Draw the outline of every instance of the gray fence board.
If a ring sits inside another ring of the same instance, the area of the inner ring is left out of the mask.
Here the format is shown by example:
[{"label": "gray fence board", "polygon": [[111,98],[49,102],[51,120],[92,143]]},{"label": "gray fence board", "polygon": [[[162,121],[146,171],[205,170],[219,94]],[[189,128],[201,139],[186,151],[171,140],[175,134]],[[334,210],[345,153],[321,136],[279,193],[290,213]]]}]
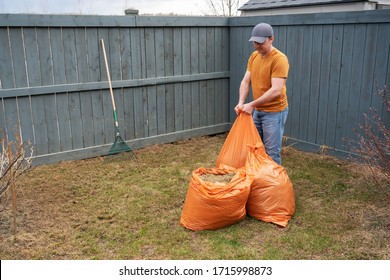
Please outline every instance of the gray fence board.
[{"label": "gray fence board", "polygon": [[75,29],[73,28],[63,28],[62,33],[63,39],[62,43],[63,42],[65,69],[66,83],[78,83],[77,66],[76,48],[75,43]]},{"label": "gray fence board", "polygon": [[[27,46],[32,46],[25,49],[25,63],[27,71],[28,79],[28,86],[32,87],[34,86],[38,86],[42,85],[41,77],[44,75],[41,72],[41,58],[38,51],[39,49],[43,49],[45,54],[50,54],[50,51],[45,44],[44,38],[40,37],[37,41],[37,34],[35,28],[23,28],[23,39],[24,37],[23,43]],[[45,57],[42,57],[42,63],[46,62],[45,61]],[[38,40],[40,45],[38,48]],[[46,65],[42,65],[42,69],[43,67]],[[14,73],[17,75],[19,73]]]},{"label": "gray fence board", "polygon": [[[109,90],[102,90],[101,93],[102,109],[103,133],[105,137],[104,138],[104,143],[113,143],[115,139],[115,128],[112,103],[110,92]],[[117,90],[115,90],[114,93],[114,98],[115,98]]]},{"label": "gray fence board", "polygon": [[361,96],[362,96],[360,103],[359,112],[367,108],[367,104],[371,104],[372,93],[376,86],[375,83],[376,78],[375,75],[377,53],[376,53],[378,46],[379,48],[378,42],[379,26],[378,24],[368,25],[367,30],[366,44],[365,48],[366,50],[364,60],[364,73],[362,83],[363,87]]},{"label": "gray fence board", "polygon": [[[308,141],[309,130],[307,129],[309,121],[310,97],[311,92],[310,90],[310,86],[312,79],[311,75],[313,52],[313,26],[303,26],[302,29],[303,38],[302,53],[302,64],[301,69],[302,73],[307,73],[305,78],[301,78],[300,92],[301,98],[296,104],[299,103],[300,105],[299,128],[299,139],[303,139],[304,141]],[[305,59],[309,57],[311,59]]]},{"label": "gray fence board", "polygon": [[[345,125],[359,123],[359,109],[362,92],[362,82],[364,78],[364,75],[368,75],[367,69],[365,69],[365,60],[367,55],[365,55],[366,46],[366,42],[368,39],[367,28],[367,24],[362,25],[355,25],[356,28],[354,36],[353,48],[352,61],[353,65],[351,70],[350,87],[348,107],[348,114],[347,119]],[[354,132],[351,130],[343,130],[345,134],[344,133],[343,137],[352,139],[354,136]],[[364,44],[360,38],[365,37]]]},{"label": "gray fence board", "polygon": [[[212,72],[216,69],[216,65],[215,59],[217,55],[216,53],[215,46],[216,42],[215,37],[215,30],[208,28],[206,35],[206,72]],[[207,114],[207,125],[211,125],[215,123],[215,97],[216,93],[215,88],[215,81],[206,81],[206,107],[205,107]]]},{"label": "gray fence board", "polygon": [[49,85],[53,84],[53,69],[51,57],[50,41],[49,34],[49,30],[46,28],[36,28],[38,51],[39,62],[40,68],[39,66],[41,77],[41,84],[39,85]]},{"label": "gray fence board", "polygon": [[164,43],[163,47],[164,53],[164,70],[165,68],[164,76],[172,76],[174,72],[174,57],[173,40],[174,42],[173,32],[172,28],[164,28],[163,31],[163,38]]},{"label": "gray fence board", "polygon": [[[43,96],[38,96],[31,100],[32,115],[34,132],[34,137],[36,150],[36,154],[47,154],[49,151],[49,147],[46,122],[50,120],[45,119],[45,112]],[[66,149],[72,149],[71,145],[69,145]]]},{"label": "gray fence board", "polygon": [[[174,72],[174,65],[173,40],[174,40],[172,28],[164,28],[163,36],[164,36],[164,76],[172,76]],[[165,92],[166,98],[165,102],[166,112],[166,124],[167,128],[166,133],[170,133],[175,131],[175,106],[174,89],[174,85],[169,83],[165,85]]]},{"label": "gray fence board", "polygon": [[[178,28],[174,28],[173,31],[173,75],[183,75],[183,65],[182,60],[184,59],[182,45],[183,40],[182,35],[182,30]],[[174,84],[174,125],[174,131],[179,131],[183,130],[184,121],[183,98],[184,93],[183,90],[183,84],[181,83],[179,84]]]},{"label": "gray fence board", "polygon": [[80,94],[79,92],[76,92],[68,94],[69,107],[70,127],[71,131],[72,149],[78,149],[83,148],[83,137],[84,131],[83,133],[81,118],[82,116],[81,111],[80,98]]},{"label": "gray fence board", "polygon": [[[312,46],[312,55],[310,73],[310,78],[312,82],[310,83],[309,94],[308,115],[309,119],[308,118],[307,129],[308,130],[307,141],[310,142],[315,143],[317,139],[317,130],[319,110],[321,85],[320,82],[322,78],[321,71],[321,57],[323,45],[322,39],[323,37],[323,25],[318,25],[313,27],[313,31],[312,36],[313,41]],[[320,106],[323,107],[324,103]]]},{"label": "gray fence board", "polygon": [[44,116],[46,128],[47,141],[48,149],[48,153],[52,153],[60,151],[60,143],[58,135],[58,125],[59,121],[57,116],[56,103],[56,95],[47,95],[45,96],[41,96],[40,100],[43,101],[44,111]]},{"label": "gray fence board", "polygon": [[12,62],[11,51],[9,43],[8,29],[6,28],[0,28],[0,49],[2,50],[2,54],[0,57],[0,89],[14,88],[13,72],[12,69]]},{"label": "gray fence board", "polygon": [[83,147],[95,146],[94,145],[94,136],[93,138],[94,132],[93,120],[92,97],[91,92],[87,91],[83,92],[80,92],[80,98],[81,118],[81,122],[83,134]]},{"label": "gray fence board", "polygon": [[328,98],[330,79],[330,73],[331,61],[330,59],[332,51],[333,26],[324,26],[322,42],[322,47],[323,49],[321,57],[321,73],[319,93],[318,109],[318,113],[317,118],[318,118],[316,135],[316,141],[313,142],[321,145],[325,144],[326,130],[326,123],[328,111]]},{"label": "gray fence board", "polygon": [[183,130],[184,115],[185,113],[183,109],[183,84],[175,84],[174,87],[174,101],[175,99],[174,106],[175,113],[174,118],[175,121],[174,126],[174,131],[179,131]]},{"label": "gray fence board", "polygon": [[92,109],[94,136],[94,145],[96,146],[103,145],[105,142],[105,136],[104,123],[103,118],[104,120],[103,107],[103,102],[102,98],[103,92],[102,90],[98,91],[91,92],[92,105]]},{"label": "gray fence board", "polygon": [[[72,150],[71,130],[70,123],[70,116],[69,114],[70,106],[68,98],[68,93],[56,93],[57,108],[58,120],[60,120],[58,123],[58,127],[60,143],[60,151]],[[32,104],[33,112],[37,109],[37,105]],[[39,155],[44,153],[36,153]],[[37,131],[35,134],[37,138]],[[35,118],[34,121],[36,124]]]},{"label": "gray fence board", "polygon": [[88,73],[88,57],[87,48],[88,44],[87,43],[86,32],[85,28],[75,29],[75,44],[77,72],[77,81],[81,83],[84,82],[89,82],[90,79]]},{"label": "gray fence board", "polygon": [[[8,141],[8,134],[6,129],[7,123],[6,125],[5,115],[4,100],[2,97],[0,100],[0,137],[6,141]],[[21,136],[23,137],[23,135]],[[21,138],[23,139],[25,138]]]},{"label": "gray fence board", "polygon": [[[199,112],[200,114],[199,93],[199,82],[191,82],[191,105],[192,103],[191,118],[192,128],[198,128],[200,125],[200,117]],[[191,69],[190,74],[199,73],[198,69],[199,69],[199,32],[198,28],[191,28]]]},{"label": "gray fence board", "polygon": [[131,79],[131,48],[130,33],[128,28],[122,28],[118,31],[120,31],[120,49],[119,54],[120,52],[121,66],[121,71],[122,79],[125,80]]},{"label": "gray fence board", "polygon": [[184,83],[183,86],[183,130],[186,130],[191,129],[192,125],[192,109],[193,111],[191,100],[191,83]]},{"label": "gray fence board", "polygon": [[192,47],[191,40],[191,29],[189,28],[183,28],[182,30],[181,28],[182,40],[181,39],[182,51],[181,61],[183,69],[182,75],[186,75],[191,74],[191,61],[192,63],[191,56],[191,45]]},{"label": "gray fence board", "polygon": [[[231,95],[229,87],[230,79],[221,79],[221,99],[216,101],[216,106],[221,107],[220,113],[221,111],[220,119],[216,119],[216,123],[222,123],[229,119],[229,113],[231,108],[229,102],[230,104],[230,95]],[[220,53],[220,65],[222,71],[227,71],[230,67],[230,48],[227,44],[222,44],[221,48],[216,48],[217,53]],[[219,28],[221,35],[221,42],[230,42],[230,33],[228,29],[224,28]],[[235,94],[234,90],[231,94]]]},{"label": "gray fence board", "polygon": [[[24,112],[23,114],[19,114],[20,116],[21,137],[23,142],[35,143],[33,127],[33,122],[31,114],[31,110],[30,97],[19,97],[18,99],[17,97],[18,103],[18,108],[20,112]],[[3,127],[2,120],[1,122],[2,116],[1,112],[2,110],[2,104],[0,101],[0,128]],[[0,130],[0,135],[1,133],[1,128]]]},{"label": "gray fence board", "polygon": [[88,64],[88,73],[89,81],[92,82],[98,82],[101,80],[100,77],[100,54],[99,56],[100,45],[97,28],[87,28],[86,31],[87,52]]},{"label": "gray fence board", "polygon": [[65,59],[63,46],[62,29],[60,28],[51,28],[49,29],[50,33],[51,50],[52,56],[53,70],[54,84],[58,85],[66,84],[65,65],[65,63],[64,59]]},{"label": "gray fence board", "polygon": [[[287,34],[287,38],[288,42],[298,42],[295,44],[288,44],[287,48],[285,53],[289,59],[290,68],[289,71],[289,76],[287,82],[287,90],[289,107],[291,108],[286,124],[286,133],[292,137],[298,139],[299,135],[299,113],[300,115],[299,106],[300,106],[299,99],[299,94],[301,79],[301,77],[297,75],[293,75],[293,73],[301,73],[302,55],[302,36],[299,35],[299,30],[289,27]],[[300,37],[300,41],[298,41]]]},{"label": "gray fence board", "polygon": [[200,114],[199,93],[199,83],[197,82],[192,82],[191,85],[191,96],[192,112],[191,116],[192,128],[198,128],[200,125]]},{"label": "gray fence board", "polygon": [[15,99],[5,99],[4,102],[4,112],[6,124],[5,130],[7,131],[8,135],[8,141],[15,141],[17,137],[15,137],[18,133],[18,122],[19,124],[18,115],[17,100]]},{"label": "gray fence board", "polygon": [[[22,29],[18,28],[10,28],[9,30],[10,44],[12,52],[12,65],[14,72],[13,74],[14,76],[15,87],[24,87],[28,86],[26,68],[25,59],[25,55],[23,46]],[[10,67],[11,69],[11,64]]]},{"label": "gray fence board", "polygon": [[144,124],[144,115],[143,111],[144,107],[143,100],[143,91],[145,91],[141,88],[138,88],[134,89],[134,105],[135,103],[134,110],[135,131],[135,138],[143,138],[147,136],[145,133]]},{"label": "gray fence board", "polygon": [[[198,73],[206,73],[207,71],[207,28],[203,27],[199,27],[199,49],[198,58],[199,62],[198,67]],[[207,113],[208,115],[207,108],[207,81],[200,81],[198,91],[199,89],[199,109],[198,107],[199,113],[199,126],[207,126]]]},{"label": "gray fence board", "polygon": [[165,94],[166,100],[165,98],[166,118],[166,133],[171,133],[175,131],[175,108],[174,89],[174,85],[172,84],[167,84],[165,87]]},{"label": "gray fence board", "polygon": [[[88,147],[94,145],[93,120],[93,114],[92,107],[91,94],[89,91],[79,92],[80,115],[81,125],[82,126],[78,128],[81,129],[81,137],[79,145],[81,147]],[[77,66],[78,81],[83,83],[90,81],[89,68],[88,37],[87,31],[84,27],[79,29],[75,30]]]},{"label": "gray fence board", "polygon": [[[242,77],[244,73],[241,69],[243,64],[241,61],[242,57],[242,44],[238,44],[237,42],[241,42],[241,38],[242,30],[241,28],[231,28],[229,44],[231,45],[231,55],[229,56],[230,60],[230,66],[232,75],[236,76],[240,76]],[[238,100],[239,86],[241,79],[237,78],[235,79],[230,79],[230,89],[231,93],[230,98],[229,107],[232,108],[237,104]],[[233,119],[230,121],[234,121]]]},{"label": "gray fence board", "polygon": [[[341,54],[341,67],[339,87],[339,92],[343,92],[345,94],[339,94],[338,97],[336,120],[335,142],[334,146],[342,147],[344,143],[344,139],[346,135],[342,128],[348,126],[348,110],[350,98],[355,99],[357,93],[351,93],[352,71],[352,67],[356,67],[353,60],[353,54],[356,50],[354,47],[354,40],[356,25],[345,25],[343,32],[343,44]],[[354,82],[356,83],[356,79]]]},{"label": "gray fence board", "polygon": [[135,133],[134,112],[134,100],[133,89],[124,89],[124,119],[125,117],[124,124],[124,129],[123,134],[125,137],[125,139],[134,139],[135,137]]},{"label": "gray fence board", "polygon": [[[388,69],[388,65],[390,58],[390,36],[389,32],[390,28],[390,24],[384,24],[379,26],[378,36],[377,40],[378,40],[376,61],[374,75],[374,81],[376,82],[375,87],[373,90],[375,92],[384,87],[382,86],[387,83],[386,79],[388,76],[388,72],[390,69]],[[371,106],[377,109],[381,112],[383,108],[383,104],[380,98],[372,98]],[[385,51],[378,52],[378,48],[382,48],[387,49],[387,52]]]},{"label": "gray fence board", "polygon": [[342,57],[343,30],[343,25],[335,25],[333,28],[333,32],[332,36],[333,40],[331,41],[332,49],[330,60],[330,78],[329,85],[328,102],[328,106],[326,128],[326,136],[325,141],[328,146],[334,146],[335,142],[335,138],[337,119],[338,96],[340,84],[341,59]]},{"label": "gray fence board", "polygon": [[[214,98],[213,103],[209,104],[213,111],[214,120],[214,123],[218,123],[222,121],[222,101],[223,97],[222,88],[222,81],[220,80],[216,80],[218,81],[213,81],[213,88],[212,90],[215,97]],[[223,69],[222,66],[222,59],[223,59],[222,55],[224,54],[222,48],[220,49],[215,48],[211,45],[210,50],[214,49],[214,54],[213,52],[214,59],[213,63],[214,63],[213,71],[220,71]],[[215,46],[218,42],[222,41],[222,29],[218,28],[214,30],[214,39],[213,43]]]},{"label": "gray fence board", "polygon": [[[161,46],[156,46],[155,37],[155,31],[152,27],[151,29],[145,29],[145,45],[146,67],[146,77],[149,78],[157,77],[157,63],[164,64],[159,57],[161,54]],[[146,120],[148,125],[147,136],[154,136],[158,134],[157,128],[158,130],[157,103],[157,90],[156,86],[148,86],[146,90],[147,90],[147,116]],[[162,40],[163,36],[157,35],[158,39]],[[157,56],[157,51],[160,52]]]},{"label": "gray fence board", "polygon": [[111,79],[114,80],[122,80],[121,62],[120,49],[121,42],[120,41],[120,34],[119,29],[115,28],[116,29],[109,29],[109,42],[108,40],[109,48],[109,53],[107,54],[110,62],[110,71]]},{"label": "gray fence board", "polygon": [[[383,124],[390,124],[390,112],[385,110],[389,109],[385,107],[387,106],[383,106],[382,113],[381,115],[383,119]],[[388,58],[387,73],[386,80],[387,90],[389,90],[390,85],[390,58],[389,56]],[[390,38],[389,40],[389,34],[387,32],[387,37],[386,37],[389,42]],[[389,50],[388,55],[390,56],[390,42],[389,45]],[[390,25],[387,26],[390,28]],[[389,96],[388,94],[387,96]]]},{"label": "gray fence board", "polygon": [[158,134],[158,130],[157,132],[158,127],[157,108],[157,87],[155,86],[148,86],[147,89],[148,112],[148,135],[150,136],[154,136]]}]

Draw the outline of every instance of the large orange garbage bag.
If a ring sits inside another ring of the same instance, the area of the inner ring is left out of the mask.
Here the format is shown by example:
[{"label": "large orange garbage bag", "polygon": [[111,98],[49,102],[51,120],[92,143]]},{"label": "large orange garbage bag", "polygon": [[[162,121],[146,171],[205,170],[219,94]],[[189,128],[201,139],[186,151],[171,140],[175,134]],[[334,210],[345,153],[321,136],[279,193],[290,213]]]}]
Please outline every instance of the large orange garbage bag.
[{"label": "large orange garbage bag", "polygon": [[253,174],[254,178],[252,183],[250,192],[247,203],[247,211],[248,215],[263,221],[273,223],[283,227],[287,226],[290,219],[295,211],[295,202],[293,186],[285,169],[273,161],[266,153],[264,146],[262,142],[258,142],[255,146],[251,146],[245,168],[247,172]]},{"label": "large orange garbage bag", "polygon": [[236,168],[240,168],[244,166],[246,161],[249,150],[248,145],[254,145],[261,140],[260,136],[254,123],[252,116],[248,114],[244,113],[239,113],[222,147],[216,162],[216,168],[223,164]]},{"label": "large orange garbage bag", "polygon": [[[253,176],[248,176],[244,169],[236,170],[232,168],[228,169],[216,168],[202,168],[193,171],[192,176],[186,196],[180,220],[180,225],[192,230],[212,230],[224,227],[240,221],[246,217],[246,204],[253,178]],[[233,178],[227,184],[219,182],[213,182],[205,181],[202,177],[207,174],[224,175],[232,172],[235,173]]]}]

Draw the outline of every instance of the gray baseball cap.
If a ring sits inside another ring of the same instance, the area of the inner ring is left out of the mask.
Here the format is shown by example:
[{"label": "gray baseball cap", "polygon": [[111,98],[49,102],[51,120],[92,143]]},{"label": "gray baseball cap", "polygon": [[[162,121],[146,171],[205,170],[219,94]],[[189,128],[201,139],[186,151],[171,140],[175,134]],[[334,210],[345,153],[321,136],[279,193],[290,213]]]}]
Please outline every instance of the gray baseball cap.
[{"label": "gray baseball cap", "polygon": [[264,23],[259,23],[253,28],[251,36],[252,37],[248,40],[250,41],[254,41],[260,43],[264,43],[267,38],[271,36],[273,36],[273,29],[270,24]]}]

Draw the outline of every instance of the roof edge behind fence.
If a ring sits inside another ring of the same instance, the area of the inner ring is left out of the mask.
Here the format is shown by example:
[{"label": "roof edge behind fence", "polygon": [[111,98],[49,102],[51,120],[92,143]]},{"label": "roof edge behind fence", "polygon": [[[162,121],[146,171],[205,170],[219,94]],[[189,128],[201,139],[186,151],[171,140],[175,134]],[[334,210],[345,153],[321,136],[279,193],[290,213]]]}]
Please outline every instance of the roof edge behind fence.
[{"label": "roof edge behind fence", "polygon": [[262,21],[276,26],[281,25],[313,25],[328,24],[332,25],[337,24],[348,24],[371,23],[385,23],[390,22],[390,9],[386,9],[382,10],[358,11],[340,12],[318,13],[297,14],[275,15],[271,15],[265,16],[261,15],[257,16],[246,16],[229,18],[229,26],[233,27],[246,26],[253,26]]}]

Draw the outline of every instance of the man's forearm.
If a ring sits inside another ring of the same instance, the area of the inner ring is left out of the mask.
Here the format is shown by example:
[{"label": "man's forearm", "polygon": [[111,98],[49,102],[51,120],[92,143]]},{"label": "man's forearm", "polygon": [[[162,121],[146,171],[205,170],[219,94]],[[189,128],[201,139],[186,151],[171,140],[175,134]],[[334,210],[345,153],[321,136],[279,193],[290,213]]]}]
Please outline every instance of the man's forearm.
[{"label": "man's forearm", "polygon": [[239,91],[239,104],[244,104],[246,99],[249,92],[250,85],[244,84],[246,83],[241,83]]},{"label": "man's forearm", "polygon": [[273,100],[279,96],[280,96],[282,90],[278,89],[271,88],[261,96],[255,100],[252,101],[251,104],[255,108],[260,106]]}]

